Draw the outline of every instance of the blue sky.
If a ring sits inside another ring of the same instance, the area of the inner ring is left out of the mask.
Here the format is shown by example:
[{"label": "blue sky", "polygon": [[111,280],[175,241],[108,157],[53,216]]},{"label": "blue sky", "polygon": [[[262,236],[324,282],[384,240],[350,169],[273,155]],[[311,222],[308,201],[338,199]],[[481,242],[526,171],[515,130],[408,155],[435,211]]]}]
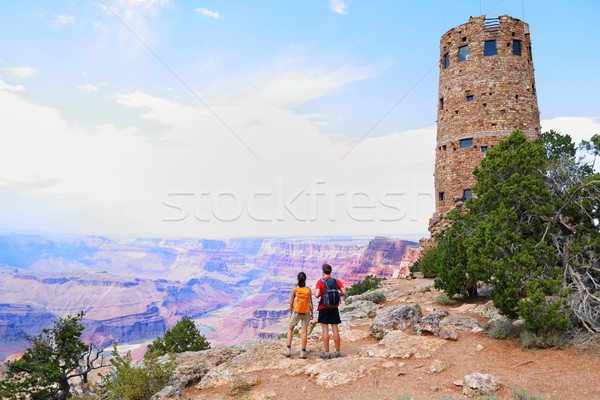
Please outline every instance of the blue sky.
[{"label": "blue sky", "polygon": [[591,0],[574,2],[493,0],[416,2],[339,0],[273,1],[147,0],[27,1],[0,4],[0,155],[0,228],[119,235],[205,236],[424,234],[432,210],[433,166],[438,70],[439,37],[447,30],[485,12],[492,18],[505,13],[530,23],[542,125],[584,139],[600,131],[598,63],[600,27],[595,20],[600,11],[600,3]]}]

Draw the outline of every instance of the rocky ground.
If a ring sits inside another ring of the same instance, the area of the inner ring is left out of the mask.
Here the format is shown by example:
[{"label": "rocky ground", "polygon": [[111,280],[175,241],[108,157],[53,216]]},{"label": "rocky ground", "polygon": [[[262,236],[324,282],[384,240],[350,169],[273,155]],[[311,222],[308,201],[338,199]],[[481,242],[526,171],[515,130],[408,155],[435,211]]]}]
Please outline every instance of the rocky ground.
[{"label": "rocky ground", "polygon": [[[299,339],[294,340],[292,358],[285,358],[282,353],[286,340],[252,340],[235,346],[179,355],[177,372],[171,383],[154,399],[302,399],[309,398],[332,399],[396,399],[406,396],[416,399],[456,399],[490,393],[498,399],[509,399],[515,387],[526,388],[529,392],[544,395],[546,399],[600,399],[600,381],[597,376],[600,365],[599,347],[589,346],[584,349],[572,346],[562,350],[523,350],[517,340],[495,340],[489,337],[485,329],[490,321],[498,317],[488,301],[442,306],[435,302],[439,292],[431,288],[432,281],[424,279],[409,280],[391,279],[378,292],[352,298],[341,308],[343,323],[341,327],[343,357],[324,361],[319,358],[322,348],[320,328],[316,327],[309,339],[307,360],[299,359]],[[382,301],[385,295],[385,302],[378,304],[369,300]]]}]

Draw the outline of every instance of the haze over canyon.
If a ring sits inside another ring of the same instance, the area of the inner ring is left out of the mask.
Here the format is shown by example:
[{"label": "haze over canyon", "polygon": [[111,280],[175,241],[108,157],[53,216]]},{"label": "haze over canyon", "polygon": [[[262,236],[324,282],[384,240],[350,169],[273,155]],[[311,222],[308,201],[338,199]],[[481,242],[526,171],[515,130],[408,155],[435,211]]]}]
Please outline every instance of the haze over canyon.
[{"label": "haze over canyon", "polygon": [[8,234],[0,236],[0,360],[27,347],[26,335],[36,335],[58,317],[85,312],[85,339],[103,346],[115,340],[121,343],[140,344],[160,336],[184,316],[192,317],[214,347],[236,343],[250,338],[272,338],[285,331],[288,310],[287,301],[297,273],[302,270],[308,274],[308,283],[312,288],[321,275],[320,267],[325,262],[333,264],[336,275],[348,286],[371,274],[383,277],[407,276],[409,266],[418,258],[419,252],[416,242],[386,237],[365,238],[345,237],[304,238],[241,238],[224,240],[147,238],[117,239],[95,236],[67,236]]}]

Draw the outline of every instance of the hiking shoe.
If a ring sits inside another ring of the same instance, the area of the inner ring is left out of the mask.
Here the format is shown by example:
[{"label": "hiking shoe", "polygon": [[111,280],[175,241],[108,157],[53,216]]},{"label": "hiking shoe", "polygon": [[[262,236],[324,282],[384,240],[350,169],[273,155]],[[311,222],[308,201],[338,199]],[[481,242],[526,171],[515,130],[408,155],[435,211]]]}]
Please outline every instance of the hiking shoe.
[{"label": "hiking shoe", "polygon": [[291,356],[291,348],[289,347],[285,347],[283,352],[284,356],[289,357]]},{"label": "hiking shoe", "polygon": [[329,352],[324,352],[321,356],[320,354],[320,358],[325,359],[330,359],[331,357]]},{"label": "hiking shoe", "polygon": [[335,357],[338,358],[342,357],[341,352],[338,350],[336,350]]},{"label": "hiking shoe", "polygon": [[302,359],[307,359],[307,352],[303,350],[300,353],[300,354],[299,358]]}]

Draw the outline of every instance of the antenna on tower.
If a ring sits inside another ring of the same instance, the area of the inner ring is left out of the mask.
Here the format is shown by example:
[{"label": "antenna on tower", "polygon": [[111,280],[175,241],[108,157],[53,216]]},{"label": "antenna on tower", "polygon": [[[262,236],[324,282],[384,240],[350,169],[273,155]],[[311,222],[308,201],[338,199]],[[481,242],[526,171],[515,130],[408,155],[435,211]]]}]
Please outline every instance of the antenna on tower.
[{"label": "antenna on tower", "polygon": [[522,18],[523,22],[525,20],[524,7],[524,3],[522,3]]}]

